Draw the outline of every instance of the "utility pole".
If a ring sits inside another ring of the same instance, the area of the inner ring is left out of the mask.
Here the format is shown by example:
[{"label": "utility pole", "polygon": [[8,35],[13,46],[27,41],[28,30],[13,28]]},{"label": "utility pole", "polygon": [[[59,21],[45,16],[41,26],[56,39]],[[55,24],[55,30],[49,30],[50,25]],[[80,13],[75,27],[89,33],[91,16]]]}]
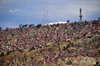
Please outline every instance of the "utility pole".
[{"label": "utility pole", "polygon": [[55,23],[56,21],[56,12],[55,14]]},{"label": "utility pole", "polygon": [[48,23],[48,10],[47,12],[47,25]]},{"label": "utility pole", "polygon": [[17,27],[17,20],[16,22],[16,29]]},{"label": "utility pole", "polygon": [[44,15],[44,24],[45,22],[45,13]]},{"label": "utility pole", "polygon": [[30,24],[32,24],[32,16],[30,16]]},{"label": "utility pole", "polygon": [[39,14],[39,25],[40,23],[40,12]]}]

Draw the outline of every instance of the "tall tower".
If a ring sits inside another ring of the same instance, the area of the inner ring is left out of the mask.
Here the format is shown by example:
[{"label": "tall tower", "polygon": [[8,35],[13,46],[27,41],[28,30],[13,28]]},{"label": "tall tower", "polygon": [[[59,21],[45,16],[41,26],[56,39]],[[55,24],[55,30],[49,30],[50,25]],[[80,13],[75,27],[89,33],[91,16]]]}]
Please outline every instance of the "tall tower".
[{"label": "tall tower", "polygon": [[30,16],[30,24],[32,24],[32,16]]},{"label": "tall tower", "polygon": [[81,11],[82,11],[80,7],[80,13],[79,18],[80,16],[80,22],[82,22],[82,16]]},{"label": "tall tower", "polygon": [[40,23],[40,12],[39,14],[39,25]]},{"label": "tall tower", "polygon": [[55,22],[57,22],[57,17],[55,12]]},{"label": "tall tower", "polygon": [[48,23],[48,10],[47,12],[47,25]]},{"label": "tall tower", "polygon": [[44,24],[45,22],[45,13],[44,15]]},{"label": "tall tower", "polygon": [[17,27],[17,20],[16,22],[16,29]]}]

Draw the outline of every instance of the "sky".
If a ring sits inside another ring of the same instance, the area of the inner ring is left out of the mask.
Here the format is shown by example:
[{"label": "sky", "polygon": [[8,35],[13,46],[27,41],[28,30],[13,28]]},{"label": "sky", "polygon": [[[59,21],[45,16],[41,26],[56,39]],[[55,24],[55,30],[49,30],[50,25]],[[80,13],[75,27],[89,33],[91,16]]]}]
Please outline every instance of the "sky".
[{"label": "sky", "polygon": [[[67,22],[65,21],[70,20],[70,22],[74,22],[77,21],[78,23],[79,19],[79,13],[80,15],[79,10],[81,7],[82,11],[82,17],[83,15],[82,19],[83,21],[87,20],[88,21],[94,20],[98,20],[99,17],[100,19],[100,0],[0,0],[0,27],[2,27],[2,29],[5,29],[6,27],[11,28],[16,28],[16,23],[18,28],[19,26],[19,24],[31,24],[31,23],[36,25],[40,23],[44,25],[44,24],[51,23],[56,21],[57,22]],[[48,11],[48,15],[47,13]]]}]

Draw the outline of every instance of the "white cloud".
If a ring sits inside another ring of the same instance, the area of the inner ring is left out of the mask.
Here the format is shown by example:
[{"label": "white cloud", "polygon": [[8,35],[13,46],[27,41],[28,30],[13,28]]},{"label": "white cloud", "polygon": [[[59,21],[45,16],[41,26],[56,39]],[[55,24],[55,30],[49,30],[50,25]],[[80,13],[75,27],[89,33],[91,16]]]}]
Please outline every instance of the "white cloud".
[{"label": "white cloud", "polygon": [[9,9],[9,13],[10,12],[16,13],[14,12],[19,11],[19,9],[17,9],[13,10]]},{"label": "white cloud", "polygon": [[50,8],[53,8],[53,6],[50,6]]},{"label": "white cloud", "polygon": [[33,8],[36,9],[36,7]]}]

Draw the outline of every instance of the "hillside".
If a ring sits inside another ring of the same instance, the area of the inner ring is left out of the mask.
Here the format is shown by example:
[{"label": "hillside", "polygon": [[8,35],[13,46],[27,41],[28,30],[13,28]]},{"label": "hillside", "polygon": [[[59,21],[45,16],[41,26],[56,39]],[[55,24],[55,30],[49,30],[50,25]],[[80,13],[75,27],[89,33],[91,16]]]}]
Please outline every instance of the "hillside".
[{"label": "hillside", "polygon": [[[88,64],[88,62],[89,61],[90,61],[89,64],[92,65],[100,65],[100,20],[94,20],[94,21],[76,22],[72,23],[56,24],[43,26],[35,27],[22,28],[10,29],[0,30],[0,65],[5,66],[15,66],[15,65],[19,66],[24,65],[22,66],[29,65],[27,66],[32,65],[37,66],[39,65],[44,66],[48,65],[52,66],[53,65],[57,66],[62,65],[75,65],[77,66],[83,63],[83,66],[84,66],[84,63]],[[78,61],[80,60],[81,62]],[[89,60],[87,61],[85,60]]]},{"label": "hillside", "polygon": [[[0,57],[0,63],[3,64],[4,66],[7,66],[8,65],[8,66],[11,66],[11,65],[13,62],[16,62],[16,63],[35,62],[36,58],[39,58],[37,60],[38,62],[43,60],[42,57],[46,57],[48,55],[48,53],[57,52],[56,56],[54,57],[54,59],[57,59],[58,61],[56,65],[58,66],[59,65],[59,62],[63,62],[65,64],[68,60],[66,60],[67,58],[66,56],[68,56],[67,54],[65,57],[64,56],[59,55],[61,53],[69,52],[70,53],[70,50],[72,50],[72,49],[81,49],[77,46],[78,44],[77,43],[80,39],[76,41],[76,44],[75,44],[76,46],[74,46],[72,47],[72,45],[70,44],[75,43],[75,42],[73,42],[72,43],[65,40],[62,41],[58,41],[54,43],[51,43],[51,44],[49,43],[45,46],[45,48],[38,48],[38,49],[34,49],[33,50],[31,49],[30,51],[29,49],[23,50],[22,51],[15,51],[15,52],[12,52],[9,55],[5,55],[5,56]],[[100,47],[99,48],[96,47],[99,45],[98,42],[100,43],[98,40],[95,40],[95,42],[93,43],[95,46],[92,48],[89,49],[90,50],[98,49],[99,51]],[[76,60],[76,62],[74,61],[73,63],[70,63],[73,64],[77,62],[77,59],[78,59],[78,55],[76,59],[74,59],[74,56],[69,56],[69,61],[72,60],[70,58],[72,58],[73,60]],[[100,38],[99,36],[97,36],[90,39],[94,39],[94,38]],[[84,40],[85,40],[89,38],[86,38],[83,40],[84,43],[86,42]],[[95,59],[95,64],[98,61]],[[94,58],[97,58],[98,59],[98,58],[94,56]],[[92,64],[92,61],[90,62],[91,64],[94,65]],[[59,61],[59,57],[61,60]],[[97,52],[100,55],[99,52]],[[45,66],[45,64],[42,65]],[[90,45],[92,45],[90,44]],[[88,57],[87,55],[86,55]],[[87,46],[87,45],[86,45]],[[73,57],[73,58],[72,58]],[[88,58],[87,58],[88,59]],[[65,59],[65,60],[64,60]],[[53,65],[54,65],[54,64]]]}]

